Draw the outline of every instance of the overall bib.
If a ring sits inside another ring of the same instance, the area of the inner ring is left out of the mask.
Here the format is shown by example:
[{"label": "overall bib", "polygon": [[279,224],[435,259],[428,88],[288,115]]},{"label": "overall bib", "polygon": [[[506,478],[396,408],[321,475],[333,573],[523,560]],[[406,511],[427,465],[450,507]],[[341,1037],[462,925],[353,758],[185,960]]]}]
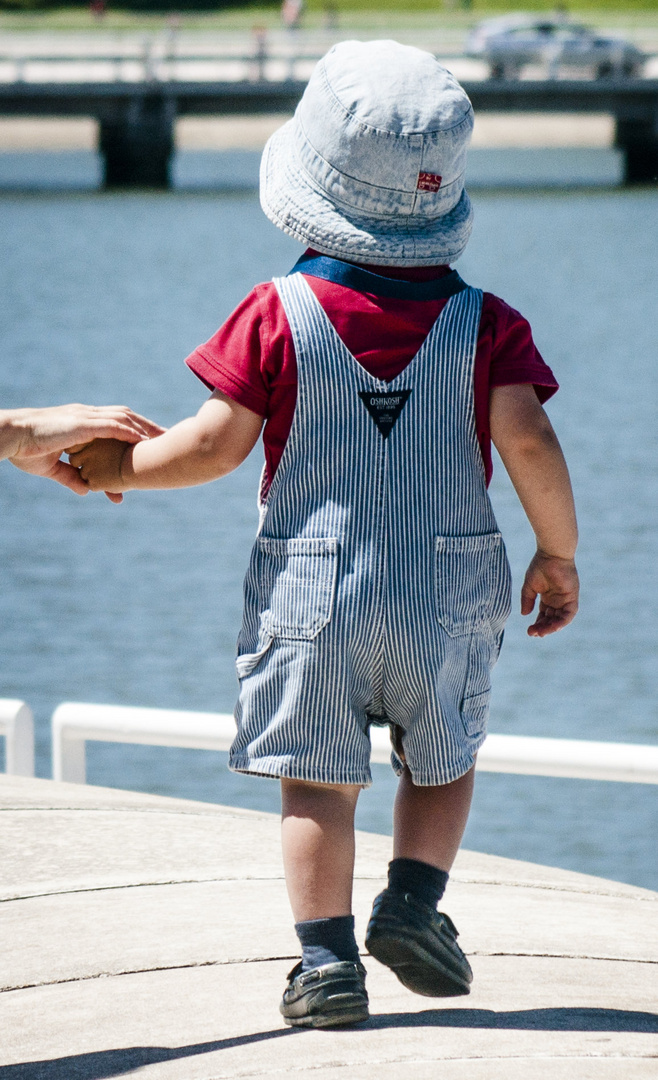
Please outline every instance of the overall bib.
[{"label": "overall bib", "polygon": [[[297,403],[290,435],[267,497],[246,580],[244,618],[238,642],[237,672],[242,686],[236,711],[238,731],[228,766],[237,771],[326,783],[371,784],[369,724],[391,724],[394,768],[399,773],[406,762],[416,785],[451,783],[469,769],[486,734],[491,668],[496,661],[510,607],[510,569],[486,489],[485,473],[475,427],[473,371],[483,293],[466,286],[455,272],[437,281],[416,284],[391,280],[330,258],[303,258],[287,278],[274,280],[292,331],[298,371]],[[388,383],[371,376],[346,348],[299,270],[375,293],[421,299],[450,296],[419,352],[396,378]]]}]

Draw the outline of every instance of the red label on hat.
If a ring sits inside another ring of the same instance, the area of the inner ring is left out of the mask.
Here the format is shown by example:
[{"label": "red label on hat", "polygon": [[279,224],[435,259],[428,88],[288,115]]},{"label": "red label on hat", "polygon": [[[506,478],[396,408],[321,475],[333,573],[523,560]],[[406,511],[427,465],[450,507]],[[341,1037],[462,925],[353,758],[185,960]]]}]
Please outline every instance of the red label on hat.
[{"label": "red label on hat", "polygon": [[437,174],[421,171],[418,176],[417,187],[417,191],[435,192],[439,191],[441,184],[442,176]]}]

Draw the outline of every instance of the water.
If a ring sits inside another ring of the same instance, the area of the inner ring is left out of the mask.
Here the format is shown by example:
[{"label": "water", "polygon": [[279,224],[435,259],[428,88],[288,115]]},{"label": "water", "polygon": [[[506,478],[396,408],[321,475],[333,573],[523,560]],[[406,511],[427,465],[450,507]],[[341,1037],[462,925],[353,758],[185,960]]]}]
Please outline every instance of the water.
[{"label": "water", "polygon": [[[506,148],[476,147],[469,152],[468,181],[470,188],[508,186],[521,187],[557,187],[567,185],[571,188],[620,185],[623,174],[623,154],[614,148],[590,147],[531,147],[511,150]],[[79,150],[10,152],[0,150],[0,191],[15,190],[50,191],[98,189],[102,183],[102,161],[99,152]],[[261,151],[246,150],[189,150],[175,152],[170,176],[174,187],[184,190],[221,190],[258,189]]]},{"label": "water", "polygon": [[[476,229],[459,271],[468,279],[500,294],[530,317],[540,349],[564,386],[548,407],[570,461],[581,520],[582,612],[569,630],[541,642],[528,639],[520,616],[511,618],[495,680],[492,731],[655,744],[658,730],[657,595],[656,312],[658,192],[643,190],[590,193],[476,193]],[[119,508],[99,496],[80,497],[0,465],[0,696],[25,698],[37,713],[37,774],[50,775],[48,718],[63,699],[230,712],[236,691],[233,660],[245,563],[256,524],[255,494],[261,461],[258,447],[239,471],[214,485],[188,491],[130,494]],[[2,364],[0,402],[4,407],[69,401],[124,402],[167,425],[197,410],[206,392],[181,361],[214,330],[255,282],[286,271],[300,248],[265,221],[254,194],[6,194],[0,195]],[[465,842],[473,848],[575,869],[658,888],[655,787],[481,774]],[[277,783],[228,774],[222,754],[95,743],[88,747],[89,781],[277,810]],[[517,596],[533,540],[499,463],[491,490],[512,563]],[[380,765],[358,812],[361,827],[389,833],[393,780],[389,770]]]}]

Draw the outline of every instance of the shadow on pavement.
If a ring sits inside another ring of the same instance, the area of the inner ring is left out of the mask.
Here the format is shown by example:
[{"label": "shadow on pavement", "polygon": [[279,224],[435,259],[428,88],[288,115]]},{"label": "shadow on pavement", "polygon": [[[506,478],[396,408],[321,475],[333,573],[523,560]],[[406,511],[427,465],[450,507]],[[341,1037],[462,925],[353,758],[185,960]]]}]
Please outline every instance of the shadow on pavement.
[{"label": "shadow on pavement", "polygon": [[86,1053],[47,1060],[33,1061],[0,1067],[0,1080],[105,1080],[112,1077],[118,1077],[142,1067],[163,1062],[178,1060],[232,1048],[251,1045],[263,1041],[298,1034],[290,1028],[278,1028],[238,1037],[176,1047],[138,1046]]},{"label": "shadow on pavement", "polygon": [[[578,1008],[535,1009],[504,1012],[489,1010],[461,1009],[433,1009],[415,1013],[392,1013],[375,1015],[367,1022],[352,1029],[356,1032],[401,1027],[446,1027],[519,1030],[649,1033],[658,1032],[658,1014],[612,1009]],[[177,1047],[143,1046],[93,1052],[48,1060],[34,1061],[0,1067],[0,1080],[103,1080],[124,1075],[145,1066],[253,1044],[264,1041],[304,1033],[290,1028],[278,1028],[238,1037]],[[326,1030],[321,1034],[329,1036],[332,1032]]]},{"label": "shadow on pavement", "polygon": [[624,1010],[570,1007],[521,1010],[503,1012],[481,1009],[432,1009],[421,1012],[381,1014],[372,1016],[365,1027],[380,1029],[395,1027],[444,1027],[521,1030],[650,1033],[658,1032],[658,1014]]}]

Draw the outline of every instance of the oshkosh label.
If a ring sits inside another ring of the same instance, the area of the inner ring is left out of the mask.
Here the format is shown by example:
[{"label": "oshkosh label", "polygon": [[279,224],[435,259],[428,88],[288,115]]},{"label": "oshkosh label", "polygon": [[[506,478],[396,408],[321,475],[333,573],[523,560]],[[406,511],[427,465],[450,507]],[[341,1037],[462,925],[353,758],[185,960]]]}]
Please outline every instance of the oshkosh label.
[{"label": "oshkosh label", "polygon": [[388,438],[400,415],[411,393],[410,388],[392,393],[376,393],[363,391],[359,392],[359,396],[381,434],[384,439]]},{"label": "oshkosh label", "polygon": [[418,175],[417,187],[416,191],[433,192],[438,192],[440,188],[442,180],[442,175],[421,171]]}]

